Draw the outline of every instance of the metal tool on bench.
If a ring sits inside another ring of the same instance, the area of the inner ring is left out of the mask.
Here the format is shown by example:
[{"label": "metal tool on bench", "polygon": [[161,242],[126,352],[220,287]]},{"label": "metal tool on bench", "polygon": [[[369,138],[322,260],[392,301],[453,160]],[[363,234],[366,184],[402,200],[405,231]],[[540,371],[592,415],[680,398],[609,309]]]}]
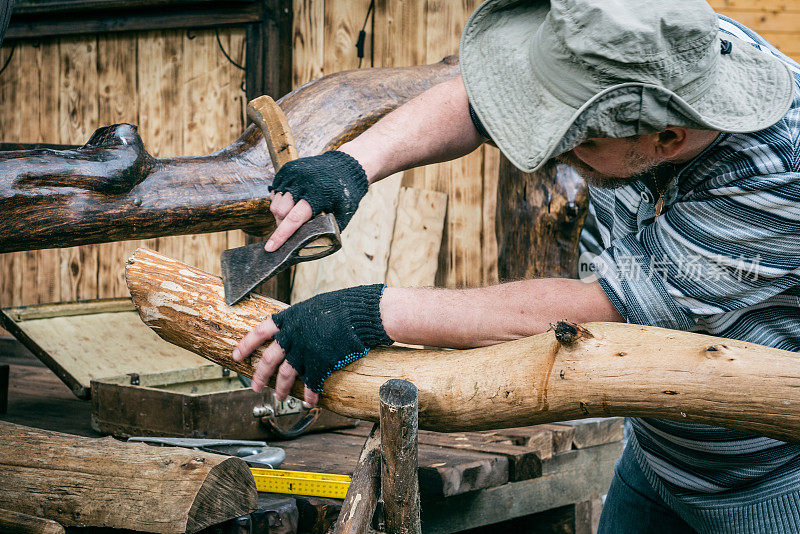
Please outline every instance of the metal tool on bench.
[{"label": "metal tool on bench", "polygon": [[279,493],[337,498],[344,498],[350,483],[351,477],[346,475],[282,470],[274,469],[284,461],[286,455],[283,449],[269,446],[262,441],[160,437],[129,437],[128,441],[160,446],[175,446],[240,457],[249,465],[255,481],[257,490],[261,492]]},{"label": "metal tool on bench", "polygon": [[[321,412],[320,407],[308,408],[305,402],[290,396],[284,401],[278,401],[275,392],[272,392],[272,403],[255,406],[252,415],[269,428],[272,433],[283,439],[293,439],[303,434],[318,418]],[[293,426],[287,429],[278,423],[278,416],[304,413],[302,412],[307,411]],[[239,378],[249,388],[249,379]]]},{"label": "metal tool on bench", "polygon": [[129,437],[128,442],[141,442],[151,445],[183,447],[208,452],[240,457],[251,467],[275,469],[284,461],[286,454],[282,448],[268,446],[266,442],[256,441],[217,439],[207,439],[164,437]]},{"label": "metal tool on bench", "polygon": [[[335,252],[341,248],[341,242],[338,224],[331,214],[321,214],[300,227],[284,244],[271,254],[265,251],[265,243],[261,242],[223,251],[221,258],[221,270],[226,303],[233,306],[258,286],[287,268],[298,263],[322,258]],[[251,101],[247,107],[247,115],[261,130],[269,151],[273,166],[276,172],[286,163],[298,157],[292,134],[283,111],[269,96],[261,96]]]}]

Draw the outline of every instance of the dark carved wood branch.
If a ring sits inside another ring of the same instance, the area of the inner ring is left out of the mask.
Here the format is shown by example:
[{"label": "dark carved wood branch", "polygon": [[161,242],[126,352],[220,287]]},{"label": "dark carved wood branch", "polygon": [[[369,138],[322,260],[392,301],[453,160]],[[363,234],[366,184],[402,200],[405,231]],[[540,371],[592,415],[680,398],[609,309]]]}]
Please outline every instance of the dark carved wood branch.
[{"label": "dark carved wood branch", "polygon": [[[274,174],[260,131],[251,125],[234,143],[213,154],[196,157],[154,158],[148,153],[133,124],[119,124],[98,129],[84,147],[71,150],[38,149],[0,152],[0,214],[4,218],[0,231],[0,253],[174,235],[244,229],[256,233],[267,233],[275,226],[269,211],[268,187]],[[385,114],[434,85],[458,75],[457,59],[452,57],[435,64],[416,67],[354,70],[333,74],[308,83],[278,101],[288,117],[300,155],[313,155],[338,146],[359,134]]]}]

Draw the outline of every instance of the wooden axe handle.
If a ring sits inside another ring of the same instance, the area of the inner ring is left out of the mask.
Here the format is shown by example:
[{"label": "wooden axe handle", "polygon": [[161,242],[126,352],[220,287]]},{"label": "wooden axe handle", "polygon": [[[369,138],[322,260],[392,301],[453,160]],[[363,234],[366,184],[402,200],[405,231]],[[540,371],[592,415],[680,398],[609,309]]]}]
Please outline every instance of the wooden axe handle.
[{"label": "wooden axe handle", "polygon": [[272,160],[275,173],[286,163],[298,158],[298,154],[290,127],[283,111],[270,96],[262,95],[250,101],[247,110],[247,116],[261,129]]}]

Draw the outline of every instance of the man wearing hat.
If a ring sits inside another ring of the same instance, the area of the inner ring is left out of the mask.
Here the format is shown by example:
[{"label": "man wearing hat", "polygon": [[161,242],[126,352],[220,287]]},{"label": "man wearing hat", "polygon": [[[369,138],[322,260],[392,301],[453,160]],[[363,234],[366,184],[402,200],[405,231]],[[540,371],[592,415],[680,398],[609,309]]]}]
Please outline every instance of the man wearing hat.
[{"label": "man wearing hat", "polygon": [[[705,1],[557,0],[550,2],[490,0],[477,9],[465,26],[460,45],[461,77],[436,86],[388,115],[365,133],[334,151],[286,164],[274,179],[272,210],[280,224],[267,248],[274,251],[301,223],[322,211],[334,213],[344,228],[370,183],[407,168],[462,156],[490,138],[519,169],[532,173],[554,157],[575,167],[590,185],[592,232],[587,229],[584,242],[595,247],[594,280],[536,279],[471,290],[408,289],[362,286],[316,296],[264,321],[238,345],[233,358],[241,359],[272,338],[253,379],[257,390],[277,371],[277,392],[283,397],[298,375],[306,385],[306,401],[314,403],[327,375],[364,355],[373,346],[398,342],[460,348],[486,345],[543,332],[554,318],[575,321],[619,321],[702,332],[800,352],[800,95],[796,94],[800,67],[746,27],[714,13]],[[617,466],[601,520],[601,532],[800,532],[800,447],[759,436],[690,422],[633,418],[629,442]]]}]

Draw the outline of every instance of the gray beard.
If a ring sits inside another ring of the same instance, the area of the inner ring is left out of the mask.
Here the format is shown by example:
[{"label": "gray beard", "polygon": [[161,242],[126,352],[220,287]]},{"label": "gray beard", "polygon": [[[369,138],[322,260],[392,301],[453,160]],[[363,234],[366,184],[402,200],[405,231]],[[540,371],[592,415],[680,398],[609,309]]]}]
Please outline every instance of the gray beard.
[{"label": "gray beard", "polygon": [[655,191],[661,191],[676,175],[680,167],[672,162],[663,162],[656,164],[625,177],[613,177],[600,174],[569,151],[553,158],[556,161],[573,167],[588,185],[605,189],[615,189],[627,186],[637,182],[642,182]]}]

